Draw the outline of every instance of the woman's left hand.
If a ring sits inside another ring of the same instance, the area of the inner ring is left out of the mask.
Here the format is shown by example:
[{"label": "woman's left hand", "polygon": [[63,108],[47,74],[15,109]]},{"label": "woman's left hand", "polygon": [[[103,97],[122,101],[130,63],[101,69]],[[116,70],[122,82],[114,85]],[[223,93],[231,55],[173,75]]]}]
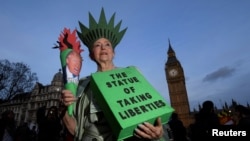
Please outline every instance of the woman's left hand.
[{"label": "woman's left hand", "polygon": [[154,125],[151,124],[147,122],[142,123],[144,124],[139,124],[138,126],[135,130],[135,134],[134,135],[139,138],[150,139],[160,139],[163,135],[163,129],[161,121],[161,118],[157,118],[156,124]]}]

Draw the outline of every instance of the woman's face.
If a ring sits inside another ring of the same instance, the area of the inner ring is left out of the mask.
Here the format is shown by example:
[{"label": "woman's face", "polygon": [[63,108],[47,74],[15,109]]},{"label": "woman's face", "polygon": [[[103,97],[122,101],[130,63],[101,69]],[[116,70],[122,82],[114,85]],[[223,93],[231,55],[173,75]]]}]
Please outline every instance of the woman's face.
[{"label": "woman's face", "polygon": [[114,51],[111,43],[108,39],[104,38],[102,38],[98,39],[98,40],[94,42],[92,50],[92,54],[91,58],[97,62],[99,63],[104,62],[112,62],[112,61],[114,57]]}]

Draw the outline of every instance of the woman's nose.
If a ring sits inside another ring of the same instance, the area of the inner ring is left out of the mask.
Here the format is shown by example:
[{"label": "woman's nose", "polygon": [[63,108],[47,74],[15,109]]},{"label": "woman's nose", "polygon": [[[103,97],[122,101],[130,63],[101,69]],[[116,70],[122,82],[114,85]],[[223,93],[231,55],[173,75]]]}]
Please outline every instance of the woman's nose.
[{"label": "woman's nose", "polygon": [[103,45],[101,45],[101,49],[105,49],[105,46]]}]

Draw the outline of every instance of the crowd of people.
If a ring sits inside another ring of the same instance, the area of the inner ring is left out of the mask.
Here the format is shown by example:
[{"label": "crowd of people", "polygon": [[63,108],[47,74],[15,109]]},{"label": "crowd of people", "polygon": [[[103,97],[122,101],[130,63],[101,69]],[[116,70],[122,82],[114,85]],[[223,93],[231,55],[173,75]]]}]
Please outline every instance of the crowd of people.
[{"label": "crowd of people", "polygon": [[[171,116],[168,123],[162,126],[164,130],[163,141],[201,141],[211,140],[211,129],[219,129],[226,130],[231,129],[239,131],[246,131],[250,134],[250,110],[248,107],[241,105],[237,105],[231,109],[231,114],[230,116],[233,122],[222,124],[218,115],[214,110],[214,106],[212,101],[205,101],[202,106],[202,108],[199,112],[195,114],[195,121],[188,127],[184,127],[182,121],[178,118],[178,114],[174,112]],[[60,107],[53,106],[48,109],[46,114],[46,108],[42,107],[37,110],[37,125],[29,126],[27,122],[25,122],[19,126],[16,126],[14,118],[14,112],[10,110],[5,111],[1,114],[0,127],[0,141],[74,141],[74,136],[70,133],[61,120],[59,110]]]},{"label": "crowd of people", "polygon": [[58,113],[58,107],[54,106],[52,106],[46,111],[46,107],[42,107],[37,110],[37,123],[36,125],[32,125],[25,122],[18,126],[16,124],[14,112],[11,110],[6,110],[6,111],[2,113],[0,123],[0,141],[72,141],[73,137],[68,133],[66,128],[64,128]]},{"label": "crowd of people", "polygon": [[[212,101],[208,100],[203,102],[202,107],[199,112],[195,113],[194,116],[194,122],[189,125],[191,126],[185,127],[183,126],[182,121],[178,118],[177,113],[173,113],[168,124],[170,128],[168,128],[172,131],[169,133],[171,133],[169,137],[174,141],[207,141],[216,140],[215,136],[212,136],[212,131],[213,129],[217,129],[220,131],[246,131],[246,134],[240,138],[240,135],[226,135],[225,133],[224,137],[228,136],[229,137],[235,137],[241,140],[245,140],[243,139],[249,140],[250,132],[250,108],[239,104],[227,110],[231,113],[225,116],[227,116],[226,118],[222,117],[219,117],[218,113],[216,113],[214,109],[215,109],[214,104]],[[221,118],[225,118],[224,119],[222,123]]]}]

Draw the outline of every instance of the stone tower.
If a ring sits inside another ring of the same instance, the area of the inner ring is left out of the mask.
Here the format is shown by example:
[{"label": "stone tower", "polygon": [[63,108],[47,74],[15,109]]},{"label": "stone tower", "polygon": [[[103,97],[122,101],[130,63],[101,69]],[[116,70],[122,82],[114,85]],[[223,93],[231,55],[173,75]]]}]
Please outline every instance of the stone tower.
[{"label": "stone tower", "polygon": [[169,40],[169,48],[167,54],[168,54],[168,58],[166,63],[165,64],[165,72],[168,86],[170,99],[171,106],[175,109],[175,111],[178,115],[180,119],[183,123],[185,127],[190,126],[188,125],[192,122],[190,116],[190,109],[185,82],[185,77],[183,69],[181,65],[181,64],[176,57],[175,52],[172,48],[172,47]]}]

